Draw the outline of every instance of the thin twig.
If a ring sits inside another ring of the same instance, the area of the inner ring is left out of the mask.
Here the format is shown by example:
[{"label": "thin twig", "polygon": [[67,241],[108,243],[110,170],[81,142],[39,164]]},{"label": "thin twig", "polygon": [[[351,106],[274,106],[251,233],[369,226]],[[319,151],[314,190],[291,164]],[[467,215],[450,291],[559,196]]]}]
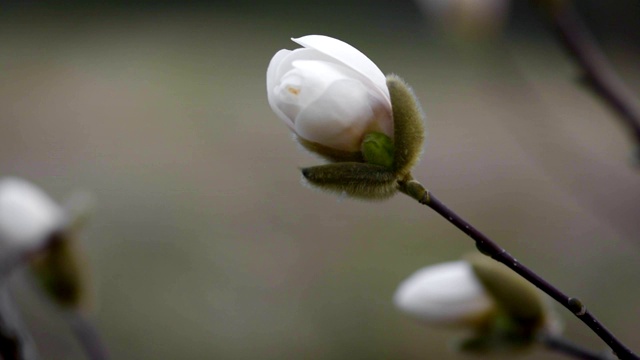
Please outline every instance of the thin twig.
[{"label": "thin twig", "polygon": [[613,358],[608,354],[595,352],[585,349],[581,346],[574,343],[562,337],[546,334],[541,336],[539,340],[547,349],[578,359],[591,360],[610,360]]},{"label": "thin twig", "polygon": [[87,318],[85,314],[78,310],[70,310],[65,313],[65,319],[70,326],[74,335],[79,343],[82,347],[85,354],[89,360],[105,360],[109,358],[107,348],[103,343],[97,330],[91,321]]},{"label": "thin twig", "polygon": [[7,360],[37,360],[39,357],[34,341],[26,327],[22,319],[10,293],[8,277],[0,277],[0,358]]},{"label": "thin twig", "polygon": [[568,0],[545,12],[552,23],[555,32],[560,41],[584,72],[585,79],[595,92],[618,113],[619,117],[630,131],[640,152],[640,104],[634,94],[625,84],[618,75],[576,11]]},{"label": "thin twig", "polygon": [[44,250],[49,245],[49,240],[47,239],[29,248],[11,251],[6,251],[0,259],[0,358],[7,360],[34,360],[39,359],[39,355],[35,343],[21,317],[19,311],[12,298],[9,284],[11,276],[17,269],[25,265],[30,257]]},{"label": "thin twig", "polygon": [[477,248],[482,253],[505,265],[544,292],[570,311],[583,322],[610,347],[619,358],[625,360],[629,359],[640,360],[635,354],[609,331],[586,307],[579,299],[567,296],[557,288],[520,262],[495,242],[479,231],[453,211],[447,207],[417,181],[412,180],[398,183],[401,191],[432,209],[474,240]]}]

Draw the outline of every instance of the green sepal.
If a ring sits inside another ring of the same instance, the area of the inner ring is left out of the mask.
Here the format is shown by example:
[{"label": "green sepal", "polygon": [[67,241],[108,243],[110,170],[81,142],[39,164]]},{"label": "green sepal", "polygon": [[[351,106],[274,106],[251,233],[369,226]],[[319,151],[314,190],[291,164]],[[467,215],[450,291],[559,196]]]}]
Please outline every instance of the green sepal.
[{"label": "green sepal", "polygon": [[533,333],[536,331],[544,324],[546,315],[546,307],[543,299],[538,289],[502,264],[480,254],[474,254],[467,257],[476,275],[484,287],[503,311],[522,327]]},{"label": "green sepal", "polygon": [[455,345],[456,350],[463,352],[478,354],[494,353],[499,352],[514,352],[526,350],[537,341],[535,334],[522,327],[517,321],[505,314],[496,314],[489,325],[485,328],[475,333],[471,336],[457,341]]},{"label": "green sepal", "polygon": [[63,307],[67,307],[76,308],[86,304],[86,290],[85,267],[79,249],[77,248],[76,239],[68,235],[70,234],[61,232],[54,234],[48,247],[42,255],[31,262],[31,269],[36,279],[44,291],[54,302]]},{"label": "green sepal", "polygon": [[377,132],[373,132],[366,135],[361,146],[362,153],[366,163],[383,166],[391,169],[394,161],[394,148],[393,141],[385,134]]},{"label": "green sepal", "polygon": [[296,139],[299,144],[308,151],[312,153],[316,154],[322,157],[331,162],[364,162],[363,154],[359,151],[355,152],[344,151],[331,148],[312,141],[306,140],[296,135]]},{"label": "green sepal", "polygon": [[345,193],[350,196],[363,199],[374,200],[381,200],[392,196],[397,190],[397,184],[395,174],[389,169],[379,165],[363,163],[347,162],[341,162],[330,164],[317,166],[302,169],[302,174],[309,184],[324,190],[340,194]]},{"label": "green sepal", "polygon": [[396,75],[391,74],[387,76],[387,85],[390,93],[394,123],[394,145],[395,149],[394,154],[393,168],[398,178],[402,178],[409,174],[413,166],[418,162],[422,151],[425,135],[424,121],[425,117],[420,105],[415,95],[409,85]]}]

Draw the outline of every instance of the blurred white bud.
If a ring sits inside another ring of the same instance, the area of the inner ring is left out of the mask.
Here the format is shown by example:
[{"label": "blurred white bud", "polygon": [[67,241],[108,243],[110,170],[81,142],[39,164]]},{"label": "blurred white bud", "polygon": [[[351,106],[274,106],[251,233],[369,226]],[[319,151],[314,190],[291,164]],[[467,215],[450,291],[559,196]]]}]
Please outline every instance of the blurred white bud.
[{"label": "blurred white bud", "polygon": [[393,139],[393,121],[390,97],[384,74],[368,57],[350,45],[334,38],[318,35],[311,35],[292,40],[305,47],[293,50],[281,50],[274,55],[269,64],[266,77],[268,100],[272,109],[300,138],[337,150],[352,152],[358,152],[365,135],[372,132],[382,132]]},{"label": "blurred white bud", "polygon": [[11,177],[0,179],[0,243],[4,246],[10,246],[16,248],[29,248],[37,246],[51,234],[63,226],[65,219],[64,212],[61,207],[52,200],[49,196],[36,186],[22,179]]},{"label": "blurred white bud", "polygon": [[394,296],[394,303],[400,310],[420,320],[434,324],[456,326],[472,326],[481,322],[494,312],[496,306],[491,297],[487,294],[474,272],[471,265],[465,261],[454,261],[422,268],[401,283]]}]

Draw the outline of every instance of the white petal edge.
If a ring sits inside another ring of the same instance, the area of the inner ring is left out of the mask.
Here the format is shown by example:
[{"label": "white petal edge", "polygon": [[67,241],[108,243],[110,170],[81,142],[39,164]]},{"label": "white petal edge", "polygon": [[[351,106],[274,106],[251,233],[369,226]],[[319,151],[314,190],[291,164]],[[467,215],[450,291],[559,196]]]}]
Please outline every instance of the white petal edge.
[{"label": "white petal edge", "polygon": [[277,75],[279,67],[283,61],[292,51],[290,50],[282,49],[275,54],[270,61],[266,74],[267,92],[269,105],[279,118],[284,121],[287,126],[292,130],[294,129],[293,119],[291,119],[287,116],[276,106],[274,90],[278,84],[278,79]]},{"label": "white petal edge", "polygon": [[360,51],[349,44],[334,38],[322,35],[309,35],[298,38],[292,38],[293,41],[307,48],[314,49],[342,63],[358,72],[368,79],[382,97],[388,104],[391,110],[391,104],[389,92],[386,83],[386,77],[376,64]]}]

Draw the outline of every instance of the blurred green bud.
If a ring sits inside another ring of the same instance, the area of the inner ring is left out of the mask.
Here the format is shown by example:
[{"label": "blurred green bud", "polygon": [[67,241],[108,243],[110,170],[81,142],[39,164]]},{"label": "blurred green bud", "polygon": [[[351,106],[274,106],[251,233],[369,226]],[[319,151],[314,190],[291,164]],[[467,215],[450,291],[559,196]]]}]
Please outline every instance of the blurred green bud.
[{"label": "blurred green bud", "polygon": [[434,265],[421,269],[400,284],[394,298],[395,305],[402,311],[427,324],[462,327],[471,330],[471,334],[458,342],[455,347],[460,351],[476,353],[515,351],[525,350],[535,343],[538,335],[542,332],[554,333],[559,331],[558,323],[553,312],[535,287],[501,264],[479,254],[474,254],[462,260]]},{"label": "blurred green bud", "polygon": [[36,280],[52,301],[65,308],[85,308],[90,306],[88,272],[86,261],[78,240],[81,232],[89,221],[94,205],[94,197],[84,192],[78,192],[71,195],[64,204],[64,210],[67,220],[65,226],[60,230],[52,234],[44,251],[31,261],[31,270]]},{"label": "blurred green bud", "polygon": [[495,353],[499,352],[503,353],[507,352],[509,353],[527,350],[535,343],[536,339],[533,333],[527,331],[516,321],[503,313],[497,312],[488,326],[468,336],[457,340],[454,344],[456,350],[463,352],[478,354]]},{"label": "blurred green bud", "polygon": [[54,302],[66,307],[78,307],[86,301],[86,273],[82,256],[76,244],[76,236],[85,223],[89,213],[89,203],[87,195],[72,197],[64,209],[39,188],[23,179],[12,177],[0,178],[0,249],[3,254],[14,252],[20,255],[19,262],[28,261],[34,276],[45,292]]},{"label": "blurred green bud", "polygon": [[467,257],[467,261],[471,264],[476,275],[485,288],[507,314],[518,322],[534,330],[544,323],[545,310],[546,306],[538,289],[533,285],[505,266],[485,256],[478,254],[472,254]]},{"label": "blurred green bud", "polygon": [[54,302],[63,307],[72,308],[78,308],[87,305],[87,281],[86,277],[87,273],[83,256],[78,247],[77,240],[68,233],[60,232],[53,235],[54,236],[45,252],[40,256],[34,259],[31,264],[31,269],[34,276],[44,291],[50,298]]},{"label": "blurred green bud", "polygon": [[465,258],[471,265],[475,274],[485,290],[496,303],[499,310],[489,324],[472,336],[460,342],[459,349],[463,351],[480,353],[491,352],[518,351],[527,349],[536,343],[538,335],[543,331],[554,332],[558,323],[553,312],[536,287],[502,264],[480,254],[474,253]]}]

